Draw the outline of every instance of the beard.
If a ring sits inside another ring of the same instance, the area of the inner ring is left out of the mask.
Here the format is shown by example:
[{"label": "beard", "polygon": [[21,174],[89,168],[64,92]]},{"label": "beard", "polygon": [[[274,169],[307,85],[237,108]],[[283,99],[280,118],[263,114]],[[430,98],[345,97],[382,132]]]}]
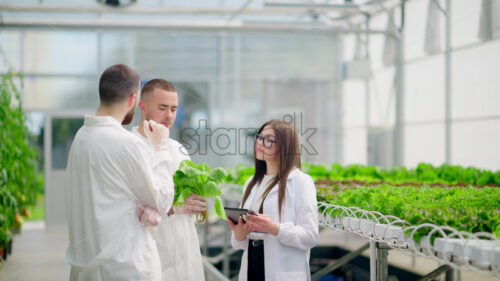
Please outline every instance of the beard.
[{"label": "beard", "polygon": [[135,112],[136,111],[138,102],[136,102],[135,106],[127,113],[121,124],[124,125],[128,125],[132,122]]},{"label": "beard", "polygon": [[124,125],[128,125],[132,122],[134,115],[135,111],[132,111],[128,113],[127,114],[123,120],[121,124]]}]

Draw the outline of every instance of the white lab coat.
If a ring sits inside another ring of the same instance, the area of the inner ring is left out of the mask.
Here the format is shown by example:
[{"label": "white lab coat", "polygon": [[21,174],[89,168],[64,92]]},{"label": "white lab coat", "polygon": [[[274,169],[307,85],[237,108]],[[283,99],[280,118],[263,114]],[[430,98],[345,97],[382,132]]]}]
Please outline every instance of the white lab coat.
[{"label": "white lab coat", "polygon": [[[163,218],[157,227],[158,231],[156,238],[158,248],[161,262],[163,281],[169,281],[173,280],[180,281],[201,281],[205,280],[204,275],[203,266],[198,237],[192,216],[185,214],[176,214]],[[174,171],[178,169],[180,163],[184,160],[191,160],[185,148],[177,141],[170,139],[168,151],[172,158],[175,167]],[[133,127],[132,132],[141,138],[148,146],[152,150],[153,148],[150,142],[136,130],[139,127]]]},{"label": "white lab coat", "polygon": [[[309,257],[311,248],[315,246],[319,238],[318,213],[317,208],[316,189],[312,178],[298,169],[290,171],[287,182],[285,201],[282,211],[282,221],[279,220],[278,197],[278,184],[274,186],[264,201],[263,208],[263,213],[269,215],[274,222],[279,222],[280,228],[278,235],[264,234],[265,281],[299,281],[310,280]],[[231,241],[234,249],[244,249],[239,276],[239,281],[247,281],[248,246],[249,240],[237,241],[233,233]],[[243,208],[248,208],[253,200],[257,190],[257,185],[252,190]],[[244,184],[246,188],[251,179]]]},{"label": "white lab coat", "polygon": [[172,175],[173,164],[168,153],[162,151],[149,154],[147,148],[139,138],[123,128],[119,122],[111,117],[84,116],[84,127],[79,129],[72,144],[68,160],[67,172],[68,180],[65,194],[70,245],[67,250],[67,260],[71,266],[70,281],[93,280],[161,280],[161,265],[156,244],[147,228],[141,225],[136,213],[138,203],[155,207],[162,214],[166,214],[172,205],[174,193]]}]

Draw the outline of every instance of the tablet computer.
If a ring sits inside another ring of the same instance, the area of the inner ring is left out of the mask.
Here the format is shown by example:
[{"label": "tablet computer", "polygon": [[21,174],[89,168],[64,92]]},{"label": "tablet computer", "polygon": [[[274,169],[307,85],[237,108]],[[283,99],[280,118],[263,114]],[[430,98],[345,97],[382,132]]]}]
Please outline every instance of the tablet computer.
[{"label": "tablet computer", "polygon": [[238,220],[240,216],[244,219],[242,220],[245,221],[245,216],[248,214],[254,214],[255,212],[251,210],[247,209],[238,208],[234,208],[224,207],[225,211],[227,216],[233,223],[238,224]]}]

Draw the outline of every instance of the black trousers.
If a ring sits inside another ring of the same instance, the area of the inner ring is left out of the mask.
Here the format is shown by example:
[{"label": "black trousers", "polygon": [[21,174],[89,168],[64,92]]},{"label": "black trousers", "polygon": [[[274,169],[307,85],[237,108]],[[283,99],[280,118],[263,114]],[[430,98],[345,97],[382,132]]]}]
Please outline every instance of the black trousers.
[{"label": "black trousers", "polygon": [[263,240],[249,240],[248,251],[248,264],[247,277],[248,281],[265,281],[265,277],[264,254],[264,244]]}]

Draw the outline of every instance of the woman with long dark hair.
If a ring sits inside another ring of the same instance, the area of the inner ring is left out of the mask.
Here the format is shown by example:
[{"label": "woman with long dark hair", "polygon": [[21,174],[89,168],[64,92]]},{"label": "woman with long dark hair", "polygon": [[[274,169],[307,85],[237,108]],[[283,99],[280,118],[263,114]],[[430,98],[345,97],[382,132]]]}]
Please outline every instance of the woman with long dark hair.
[{"label": "woman with long dark hair", "polygon": [[317,242],[319,237],[316,189],[312,178],[301,171],[299,139],[296,130],[291,124],[278,120],[272,120],[265,123],[257,132],[254,147],[255,174],[246,183],[241,206],[258,214],[246,216],[246,222],[241,217],[236,225],[228,220],[233,231],[232,244],[235,249],[244,249],[239,276],[239,281],[310,280],[309,258],[310,250]]}]

